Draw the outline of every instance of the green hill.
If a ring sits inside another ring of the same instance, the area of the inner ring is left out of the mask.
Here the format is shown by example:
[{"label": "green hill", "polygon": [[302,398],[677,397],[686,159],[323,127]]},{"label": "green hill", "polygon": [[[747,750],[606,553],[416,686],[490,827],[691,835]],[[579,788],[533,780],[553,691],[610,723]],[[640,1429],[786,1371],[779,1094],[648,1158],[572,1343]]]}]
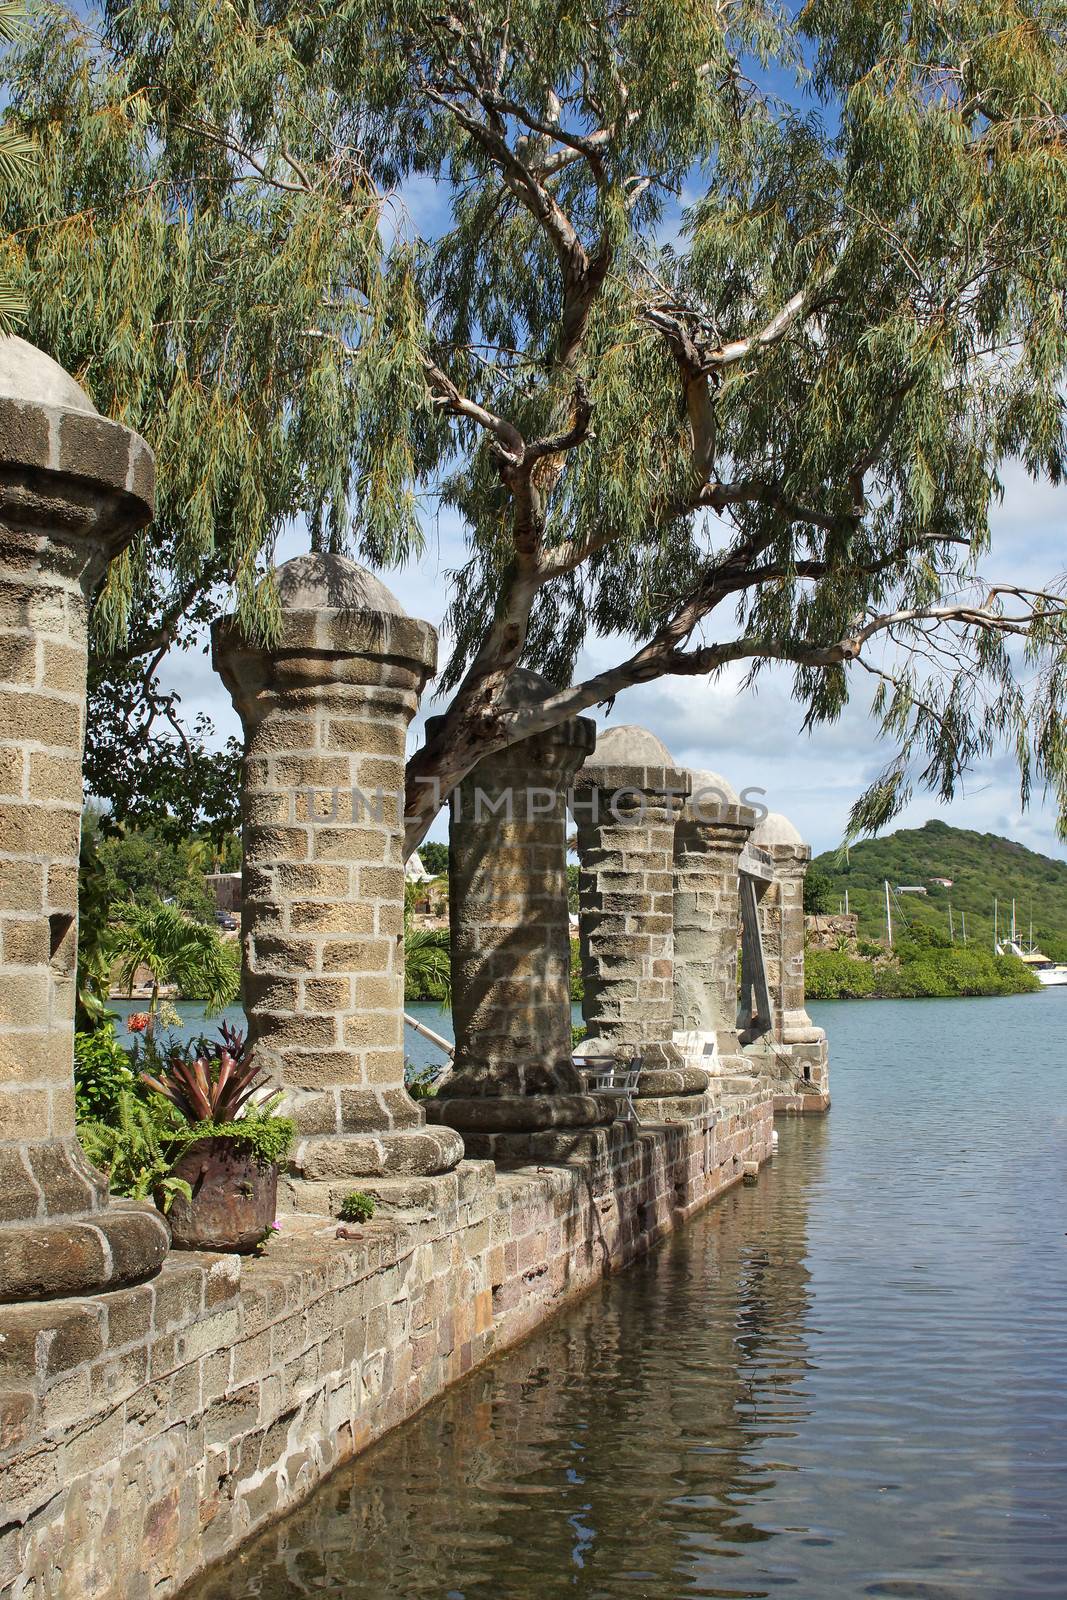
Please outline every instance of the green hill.
[{"label": "green hill", "polygon": [[[1050,859],[1004,837],[955,828],[937,820],[918,829],[904,830],[854,845],[843,863],[831,851],[817,857],[815,863],[830,880],[829,909],[836,911],[848,890],[849,909],[859,915],[859,938],[874,941],[885,938],[885,879],[893,889],[905,884],[926,887],[927,895],[893,896],[894,927],[926,926],[948,934],[950,906],[956,941],[961,940],[964,918],[968,943],[992,947],[994,896],[999,900],[999,924],[1002,934],[1008,930],[1014,896],[1019,934],[1025,943],[1032,917],[1035,940],[1052,959],[1067,960],[1067,862]],[[953,880],[950,889],[933,883],[935,876]]]}]

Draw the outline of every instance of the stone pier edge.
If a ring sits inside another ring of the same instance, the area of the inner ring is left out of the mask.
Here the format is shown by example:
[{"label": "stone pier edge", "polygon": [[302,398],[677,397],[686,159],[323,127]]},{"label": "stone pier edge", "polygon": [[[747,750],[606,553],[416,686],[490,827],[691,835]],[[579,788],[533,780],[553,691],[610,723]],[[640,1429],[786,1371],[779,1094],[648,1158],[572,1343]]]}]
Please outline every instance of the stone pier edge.
[{"label": "stone pier edge", "polygon": [[[452,1174],[410,1181],[401,1196],[393,1179],[362,1184],[383,1197],[383,1210],[356,1241],[337,1237],[338,1224],[310,1216],[288,1217],[265,1259],[173,1253],[152,1282],[90,1298],[0,1308],[0,1595],[6,1600],[163,1600],[306,1499],[326,1477],[488,1359],[521,1341],[608,1274],[623,1268],[743,1178],[752,1181],[772,1153],[773,1100],[752,1092],[670,1126],[616,1125],[576,1135],[578,1152],[566,1163],[505,1169],[486,1161],[465,1161]],[[407,1211],[386,1216],[388,1197],[405,1200]]]}]

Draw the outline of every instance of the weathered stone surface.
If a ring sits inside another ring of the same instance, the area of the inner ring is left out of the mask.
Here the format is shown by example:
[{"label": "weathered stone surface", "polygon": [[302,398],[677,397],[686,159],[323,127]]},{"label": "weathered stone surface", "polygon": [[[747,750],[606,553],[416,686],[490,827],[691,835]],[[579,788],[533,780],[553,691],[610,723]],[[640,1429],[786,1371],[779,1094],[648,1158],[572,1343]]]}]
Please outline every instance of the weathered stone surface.
[{"label": "weathered stone surface", "polygon": [[740,1049],[738,1026],[737,968],[739,941],[739,856],[758,822],[754,809],[741,804],[730,784],[717,773],[695,770],[691,773],[692,791],[679,816],[674,838],[674,958],[673,979],[674,1025],[676,1033],[713,1044],[717,1069],[735,1057]]},{"label": "weathered stone surface", "polygon": [[85,1218],[58,1219],[17,1228],[0,1228],[0,1302],[19,1302],[93,1293],[100,1289],[132,1282],[157,1272],[169,1248],[169,1231],[158,1214],[144,1207],[123,1208],[115,1205]]},{"label": "weathered stone surface", "polygon": [[[454,1069],[426,1110],[429,1119],[463,1130],[524,1131],[534,1127],[591,1125],[611,1118],[611,1108],[587,1095],[571,1053],[570,946],[566,869],[566,789],[595,744],[595,724],[580,717],[509,746],[482,760],[450,796],[450,923],[453,1021],[456,1041]],[[536,704],[555,689],[532,671],[515,673],[501,702],[506,710]]]},{"label": "weathered stone surface", "polygon": [[710,1080],[700,1069],[687,1069],[674,1043],[674,938],[673,909],[675,825],[691,786],[689,773],[676,767],[664,745],[646,729],[622,726],[605,734],[575,779],[573,796],[580,864],[580,944],[584,986],[583,1013],[589,1033],[622,1058],[640,1057],[644,1067],[638,1091],[639,1098],[698,1093]]},{"label": "weathered stone surface", "polygon": [[0,1300],[79,1293],[145,1276],[157,1269],[170,1241],[166,1225],[152,1208],[109,1213],[106,1182],[88,1164],[73,1136],[73,1014],[88,594],[107,564],[152,514],[151,472],[133,468],[148,447],[128,430],[99,417],[83,391],[49,358],[18,338],[0,338],[0,771],[6,773],[0,816]]},{"label": "weathered stone surface", "polygon": [[243,986],[251,1039],[259,1061],[283,1091],[299,1132],[286,1192],[289,1204],[316,1203],[311,1188],[333,1178],[445,1171],[461,1159],[462,1143],[452,1130],[429,1131],[404,1087],[401,930],[403,901],[402,790],[405,733],[436,658],[436,634],[428,625],[410,618],[374,575],[339,556],[306,556],[285,564],[276,575],[282,610],[280,634],[269,649],[248,643],[232,617],[214,627],[214,659],[242,720],[246,741],[244,783]]},{"label": "weathered stone surface", "polygon": [[776,1107],[783,1110],[824,1110],[829,1106],[828,1050],[825,1032],[813,1024],[805,1009],[804,957],[805,937],[803,904],[804,880],[812,853],[792,824],[782,815],[770,812],[753,834],[752,843],[773,863],[773,881],[759,903],[762,940],[767,963],[773,1016],[772,1036],[747,1047],[745,1053],[774,1092]]}]

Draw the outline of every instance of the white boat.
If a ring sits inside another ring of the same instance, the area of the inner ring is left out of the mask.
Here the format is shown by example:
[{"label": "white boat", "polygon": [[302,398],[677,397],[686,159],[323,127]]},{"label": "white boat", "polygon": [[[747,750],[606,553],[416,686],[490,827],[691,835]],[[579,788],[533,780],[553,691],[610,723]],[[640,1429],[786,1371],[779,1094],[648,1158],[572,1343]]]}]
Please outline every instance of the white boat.
[{"label": "white boat", "polygon": [[1043,986],[1067,986],[1067,965],[1055,963],[1035,947],[1026,950],[1014,939],[997,946],[997,954],[1013,954],[1030,968]]}]

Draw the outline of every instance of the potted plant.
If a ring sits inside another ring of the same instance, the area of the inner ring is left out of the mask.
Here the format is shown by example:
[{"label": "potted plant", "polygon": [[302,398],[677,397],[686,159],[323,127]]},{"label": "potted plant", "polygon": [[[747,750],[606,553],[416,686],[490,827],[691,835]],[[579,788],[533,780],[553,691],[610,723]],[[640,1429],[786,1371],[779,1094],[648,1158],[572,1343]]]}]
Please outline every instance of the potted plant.
[{"label": "potted plant", "polygon": [[175,1050],[157,1077],[142,1071],[141,1081],[171,1102],[189,1126],[170,1169],[168,1192],[156,1195],[157,1206],[166,1203],[175,1248],[250,1253],[259,1247],[275,1221],[279,1164],[288,1152],[295,1132],[291,1119],[276,1115],[279,1094],[257,1104],[251,1098],[265,1085],[242,1033],[223,1023],[219,1042],[201,1039],[187,1055]]}]

